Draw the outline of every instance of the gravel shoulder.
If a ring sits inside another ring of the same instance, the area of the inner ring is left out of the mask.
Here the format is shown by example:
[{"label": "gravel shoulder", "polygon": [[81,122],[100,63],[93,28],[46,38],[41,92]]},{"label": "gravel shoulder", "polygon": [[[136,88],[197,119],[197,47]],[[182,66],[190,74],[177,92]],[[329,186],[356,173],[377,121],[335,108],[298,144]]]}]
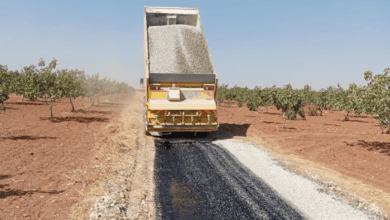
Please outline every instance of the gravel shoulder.
[{"label": "gravel shoulder", "polygon": [[370,210],[359,210],[351,203],[336,195],[328,193],[329,190],[327,186],[304,177],[296,173],[279,163],[276,159],[266,152],[253,145],[237,140],[222,140],[212,142],[228,151],[258,177],[272,187],[281,197],[287,201],[294,207],[301,212],[309,219],[382,219]]}]

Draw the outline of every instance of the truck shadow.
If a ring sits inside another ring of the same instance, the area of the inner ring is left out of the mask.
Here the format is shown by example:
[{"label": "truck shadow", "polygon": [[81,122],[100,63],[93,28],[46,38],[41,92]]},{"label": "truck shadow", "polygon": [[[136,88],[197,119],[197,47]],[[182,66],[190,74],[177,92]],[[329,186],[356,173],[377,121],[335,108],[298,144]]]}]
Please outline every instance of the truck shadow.
[{"label": "truck shadow", "polygon": [[222,123],[224,124],[220,124],[220,126],[218,130],[209,134],[210,138],[214,140],[229,139],[230,139],[236,136],[246,137],[247,135],[247,131],[250,125],[251,124],[236,124]]},{"label": "truck shadow", "polygon": [[222,123],[224,124],[220,124],[220,128],[216,131],[210,132],[197,132],[196,137],[194,132],[173,132],[173,133],[169,135],[165,135],[160,138],[166,140],[173,139],[179,139],[177,138],[184,139],[203,140],[210,141],[228,139],[230,139],[236,136],[246,137],[247,135],[247,131],[250,125],[251,124],[234,124]]}]

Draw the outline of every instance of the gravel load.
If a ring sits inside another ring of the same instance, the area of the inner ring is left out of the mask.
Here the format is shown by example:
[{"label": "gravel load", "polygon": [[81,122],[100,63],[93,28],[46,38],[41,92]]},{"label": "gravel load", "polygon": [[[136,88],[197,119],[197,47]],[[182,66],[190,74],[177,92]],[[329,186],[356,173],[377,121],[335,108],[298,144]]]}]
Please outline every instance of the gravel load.
[{"label": "gravel load", "polygon": [[168,25],[166,26],[152,26],[148,28],[148,32],[150,67],[150,73],[174,73],[197,74],[213,74],[214,72],[208,51],[206,40],[202,30],[193,26],[187,25]]}]

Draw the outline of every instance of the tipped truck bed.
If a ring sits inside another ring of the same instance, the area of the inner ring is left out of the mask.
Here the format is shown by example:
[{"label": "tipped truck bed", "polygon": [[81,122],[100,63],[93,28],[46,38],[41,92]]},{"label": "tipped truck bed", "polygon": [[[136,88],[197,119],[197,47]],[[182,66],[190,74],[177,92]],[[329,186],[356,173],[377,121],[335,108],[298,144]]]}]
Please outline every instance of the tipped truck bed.
[{"label": "tipped truck bed", "polygon": [[[205,35],[201,24],[199,10],[196,8],[154,7],[145,7],[144,28],[145,74],[145,117],[146,131],[156,131],[160,132],[177,131],[210,131],[217,130],[219,125],[217,121],[216,101],[215,103],[218,79],[212,60]],[[180,93],[178,98],[172,100],[169,94],[179,89]]]}]

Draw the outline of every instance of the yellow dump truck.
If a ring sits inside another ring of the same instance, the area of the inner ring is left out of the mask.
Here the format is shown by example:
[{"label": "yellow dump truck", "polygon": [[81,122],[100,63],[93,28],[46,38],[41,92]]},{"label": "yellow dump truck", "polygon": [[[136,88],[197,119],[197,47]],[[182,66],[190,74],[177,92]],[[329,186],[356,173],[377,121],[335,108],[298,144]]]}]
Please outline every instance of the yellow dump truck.
[{"label": "yellow dump truck", "polygon": [[144,7],[144,42],[145,76],[141,80],[141,85],[145,87],[144,107],[143,112],[145,133],[155,136],[159,136],[176,132],[204,132],[216,131],[219,126],[217,115],[216,95],[218,79],[201,23],[199,10],[195,8],[161,7]]}]

